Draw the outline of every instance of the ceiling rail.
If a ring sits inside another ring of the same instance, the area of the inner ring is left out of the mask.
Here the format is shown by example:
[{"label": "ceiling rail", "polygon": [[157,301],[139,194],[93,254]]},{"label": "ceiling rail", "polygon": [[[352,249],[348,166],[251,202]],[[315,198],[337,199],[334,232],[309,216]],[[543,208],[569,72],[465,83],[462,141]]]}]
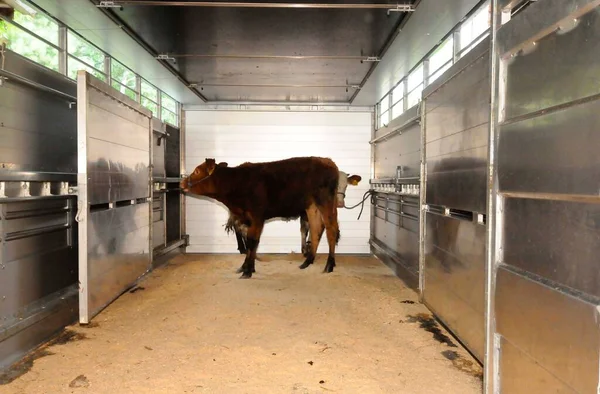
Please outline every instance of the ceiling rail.
[{"label": "ceiling rail", "polygon": [[134,0],[113,0],[111,1],[100,1],[97,6],[101,8],[115,8],[126,6],[177,6],[200,7],[250,8],[275,8],[310,9],[384,9],[389,11],[404,12],[412,12],[416,9],[411,4],[375,3],[278,3],[256,2],[223,2],[201,1],[188,1]]}]

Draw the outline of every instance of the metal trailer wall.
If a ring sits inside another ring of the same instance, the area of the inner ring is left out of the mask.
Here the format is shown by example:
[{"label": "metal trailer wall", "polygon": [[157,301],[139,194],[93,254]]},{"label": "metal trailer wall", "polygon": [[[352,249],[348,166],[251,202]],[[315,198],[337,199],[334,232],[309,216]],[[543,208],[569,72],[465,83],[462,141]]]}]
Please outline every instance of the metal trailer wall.
[{"label": "metal trailer wall", "polygon": [[419,193],[421,150],[421,132],[419,122],[419,107],[415,106],[394,120],[387,126],[377,129],[371,143],[373,147],[374,173],[371,185],[376,192],[372,199],[374,203],[371,215],[371,251],[392,269],[414,289],[419,289]]},{"label": "metal trailer wall", "polygon": [[599,384],[600,334],[599,330],[600,278],[597,259],[600,252],[600,200],[598,196],[600,129],[600,87],[598,80],[600,57],[600,0],[546,0],[537,2],[510,18],[515,1],[496,1],[494,50],[497,100],[497,121],[493,130],[494,165],[491,213],[495,225],[490,236],[490,300],[487,386],[488,392],[517,393],[597,393]]},{"label": "metal trailer wall", "polygon": [[78,100],[78,202],[79,244],[80,322],[85,324],[151,268],[152,254],[151,219],[152,207],[152,180],[151,175],[152,143],[151,112],[118,91],[84,71],[79,71],[77,76]]},{"label": "metal trailer wall", "polygon": [[4,369],[75,320],[77,315],[77,228],[75,220],[76,198],[69,194],[69,184],[75,184],[77,169],[76,145],[77,141],[75,100],[76,85],[62,76],[6,50],[3,54],[3,67],[0,71],[0,328],[0,372]]},{"label": "metal trailer wall", "polygon": [[423,266],[421,295],[424,302],[436,315],[467,347],[481,362],[484,358],[485,348],[485,267],[486,233],[485,221],[487,180],[488,144],[491,87],[490,74],[489,37],[480,43],[452,66],[423,92],[423,186],[423,224],[421,237],[423,241],[422,262]]}]

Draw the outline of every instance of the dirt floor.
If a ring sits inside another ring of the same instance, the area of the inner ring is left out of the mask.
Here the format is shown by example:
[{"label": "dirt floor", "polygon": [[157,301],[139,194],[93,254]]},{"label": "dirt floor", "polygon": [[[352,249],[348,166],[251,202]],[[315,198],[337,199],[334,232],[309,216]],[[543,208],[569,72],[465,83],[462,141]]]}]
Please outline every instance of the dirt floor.
[{"label": "dirt floor", "polygon": [[135,288],[118,299],[84,328],[77,325],[68,328],[54,344],[39,350],[35,359],[15,370],[14,380],[0,385],[0,394],[71,393],[360,393],[481,393],[482,387],[480,366],[432,318],[430,312],[417,301],[417,295],[392,274],[389,269],[373,257],[339,256],[335,273],[321,274],[326,257],[319,256],[315,265],[303,271],[297,268],[302,259],[299,255],[259,256],[256,275],[250,280],[240,280],[235,272],[244,258],[238,255],[198,256],[178,256],[168,265],[152,273]]}]

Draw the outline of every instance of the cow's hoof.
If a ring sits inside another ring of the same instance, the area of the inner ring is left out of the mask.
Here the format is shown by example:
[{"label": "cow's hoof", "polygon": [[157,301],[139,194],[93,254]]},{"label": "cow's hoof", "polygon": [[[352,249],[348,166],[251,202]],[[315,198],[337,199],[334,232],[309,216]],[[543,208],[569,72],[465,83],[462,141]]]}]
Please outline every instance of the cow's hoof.
[{"label": "cow's hoof", "polygon": [[[244,267],[241,267],[237,269],[236,272],[237,273],[242,273],[244,271],[243,268]],[[254,269],[253,268],[252,273],[254,273],[257,271]]]},{"label": "cow's hoof", "polygon": [[250,279],[252,277],[252,273],[250,272],[243,272],[239,279]]},{"label": "cow's hoof", "polygon": [[334,266],[326,265],[323,271],[323,273],[329,273],[333,272],[334,268]]},{"label": "cow's hoof", "polygon": [[312,263],[306,261],[301,265],[298,267],[301,269],[305,269],[311,265]]}]

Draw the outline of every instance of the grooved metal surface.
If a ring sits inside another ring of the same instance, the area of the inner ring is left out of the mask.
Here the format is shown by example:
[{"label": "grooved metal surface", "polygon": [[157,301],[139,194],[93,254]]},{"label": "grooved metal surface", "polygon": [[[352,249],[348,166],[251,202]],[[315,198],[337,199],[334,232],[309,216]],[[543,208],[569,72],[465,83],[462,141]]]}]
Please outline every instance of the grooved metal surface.
[{"label": "grooved metal surface", "polygon": [[[77,225],[75,221],[76,201],[72,196],[44,195],[57,192],[56,187],[66,188],[75,181],[77,156],[76,141],[76,111],[64,97],[75,94],[75,84],[60,75],[33,63],[7,50],[4,55],[5,69],[20,76],[19,80],[8,78],[0,88],[0,178],[5,196],[15,196],[0,198],[0,371],[18,360],[76,318],[77,287]],[[60,95],[51,91],[61,91]]]},{"label": "grooved metal surface", "polygon": [[501,351],[501,365],[523,365],[532,360],[540,367],[538,375],[529,375],[517,374],[513,367],[501,373],[501,381],[509,381],[508,388],[517,385],[525,385],[530,381],[537,381],[549,373],[554,378],[544,385],[549,389],[554,386],[552,380],[556,380],[569,387],[575,392],[582,393],[595,392],[597,388],[600,353],[600,337],[598,328],[596,303],[590,303],[552,286],[547,286],[534,279],[500,268],[497,277],[496,310],[497,332],[522,352],[505,354]]},{"label": "grooved metal surface", "polygon": [[483,360],[485,343],[484,316],[485,295],[484,291],[485,279],[485,227],[472,222],[430,213],[427,213],[425,221],[426,228],[425,251],[425,269],[423,273],[425,285],[423,295],[424,301],[436,314],[460,339],[479,360]]},{"label": "grooved metal surface", "polygon": [[499,207],[496,212],[498,222],[493,264],[499,264],[495,286],[495,335],[501,336],[498,364],[499,382],[494,383],[498,392],[517,393],[529,390],[576,393],[596,392],[599,384],[600,354],[600,330],[598,324],[600,298],[597,257],[597,245],[600,238],[598,184],[599,159],[594,147],[598,145],[598,87],[593,72],[600,64],[597,52],[600,2],[584,0],[547,1],[533,3],[499,28],[496,40],[500,65],[499,70],[497,169]]},{"label": "grooved metal surface", "polygon": [[80,71],[78,77],[78,187],[80,322],[85,324],[151,268],[151,249],[152,198],[150,165],[152,156],[152,145],[151,112],[87,73]]},{"label": "grooved metal surface", "polygon": [[474,212],[486,212],[487,168],[487,155],[490,108],[489,48],[490,40],[486,38],[473,49],[472,61],[469,65],[455,64],[440,77],[440,86],[435,90],[428,93],[424,100],[424,105],[427,177],[426,203]]}]

